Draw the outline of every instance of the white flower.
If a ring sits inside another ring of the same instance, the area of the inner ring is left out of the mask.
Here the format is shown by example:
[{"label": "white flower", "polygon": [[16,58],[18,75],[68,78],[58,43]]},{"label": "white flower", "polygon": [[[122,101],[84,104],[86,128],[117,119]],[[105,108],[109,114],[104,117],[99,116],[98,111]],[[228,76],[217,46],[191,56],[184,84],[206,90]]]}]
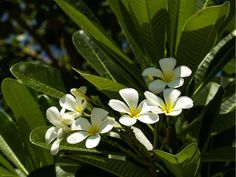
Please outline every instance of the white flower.
[{"label": "white flower", "polygon": [[55,107],[49,107],[51,108],[47,109],[46,116],[50,123],[54,125],[54,126],[48,129],[45,135],[45,139],[48,144],[54,141],[54,142],[51,147],[51,153],[52,155],[56,155],[58,153],[59,149],[60,142],[63,140],[63,136],[65,132],[69,130],[69,126],[73,123],[74,119],[74,118],[73,114],[69,113],[65,113],[65,111],[63,108],[59,113],[59,110]]},{"label": "white flower", "polygon": [[60,98],[59,102],[61,107],[67,110],[69,110],[72,114],[73,112],[75,117],[80,117],[87,105],[87,102],[85,97],[86,87],[81,87],[78,89],[71,89],[71,93],[73,94],[67,94],[61,98]]},{"label": "white flower", "polygon": [[149,77],[155,77],[159,78],[155,80],[151,81],[148,86],[149,90],[156,94],[161,92],[165,89],[166,85],[170,88],[177,88],[183,85],[184,81],[185,80],[181,77],[186,77],[190,76],[192,72],[191,69],[186,66],[180,66],[174,69],[174,68],[176,64],[176,59],[172,58],[165,58],[160,60],[159,61],[159,65],[160,63],[161,70],[154,67],[150,67],[145,69],[142,74],[142,76]]},{"label": "white flower", "polygon": [[92,112],[91,113],[91,123],[86,119],[82,117],[74,121],[71,127],[71,130],[78,130],[78,132],[73,133],[67,138],[67,142],[71,144],[76,144],[82,141],[87,138],[86,142],[85,143],[86,148],[93,148],[97,146],[100,142],[101,138],[100,134],[106,133],[110,131],[113,127],[115,123],[115,122],[114,118],[108,117],[108,112],[100,108],[93,108]]},{"label": "white flower", "polygon": [[126,88],[119,91],[119,93],[123,99],[124,99],[125,103],[119,100],[113,99],[112,98],[109,102],[109,106],[116,111],[117,111],[124,114],[119,120],[120,123],[126,126],[130,126],[134,125],[137,121],[138,120],[144,123],[148,124],[152,124],[158,121],[159,120],[159,116],[156,114],[155,114],[152,112],[154,107],[148,106],[145,101],[142,101],[138,106],[138,98],[139,100],[138,92],[134,89],[130,88]]},{"label": "white flower", "polygon": [[149,103],[152,105],[157,107],[158,109],[157,113],[159,114],[162,113],[167,114],[165,115],[175,116],[179,115],[182,111],[182,109],[187,109],[193,107],[193,103],[192,99],[186,96],[183,96],[179,97],[181,93],[179,90],[175,89],[165,89],[163,92],[164,97],[164,101],[159,97],[152,93],[148,91],[147,90],[144,94],[147,99],[148,103]]}]

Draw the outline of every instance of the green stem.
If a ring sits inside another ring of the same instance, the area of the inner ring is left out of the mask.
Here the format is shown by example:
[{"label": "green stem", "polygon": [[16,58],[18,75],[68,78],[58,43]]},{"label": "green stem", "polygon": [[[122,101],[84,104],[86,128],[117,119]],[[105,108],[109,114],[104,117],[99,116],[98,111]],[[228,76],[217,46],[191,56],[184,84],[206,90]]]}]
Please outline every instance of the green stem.
[{"label": "green stem", "polygon": [[167,119],[169,119],[166,115],[165,117],[165,121],[166,131],[166,135],[163,141],[160,150],[161,148],[161,150],[165,148],[166,144],[170,143],[169,142],[169,138],[170,134],[169,129],[169,120]]}]

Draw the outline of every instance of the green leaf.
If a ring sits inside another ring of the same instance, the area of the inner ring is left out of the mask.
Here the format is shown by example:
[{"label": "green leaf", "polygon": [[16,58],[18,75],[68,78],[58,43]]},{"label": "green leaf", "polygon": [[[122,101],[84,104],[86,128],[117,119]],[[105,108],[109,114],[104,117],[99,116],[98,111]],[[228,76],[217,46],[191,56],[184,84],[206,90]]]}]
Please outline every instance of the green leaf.
[{"label": "green leaf", "polygon": [[13,173],[13,174],[4,168],[0,166],[0,177],[19,177],[19,176]]},{"label": "green leaf", "polygon": [[219,42],[207,55],[202,61],[199,65],[197,70],[195,74],[194,75],[194,81],[196,90],[195,90],[194,94],[196,94],[201,88],[205,87],[208,82],[213,78],[214,78],[217,73],[218,72],[231,60],[235,53],[235,34],[236,33],[232,32]]},{"label": "green leaf", "polygon": [[211,150],[207,153],[202,155],[202,160],[205,162],[224,162],[235,161],[235,148],[234,148],[230,146],[223,146],[225,147],[221,147],[214,149]]},{"label": "green leaf", "polygon": [[84,78],[89,82],[92,84],[99,90],[105,94],[111,97],[116,96],[118,91],[125,88],[127,87],[121,84],[105,78],[85,73],[76,69],[73,69],[77,72]]},{"label": "green leaf", "polygon": [[30,132],[36,127],[46,125],[45,121],[40,110],[38,105],[29,91],[26,86],[25,86],[14,79],[7,78],[2,81],[2,85],[1,85],[3,96],[7,104],[11,109],[13,111],[18,127],[19,125],[19,130],[22,135],[24,139],[25,147],[27,150],[30,157],[33,161],[33,168],[37,168],[41,166],[42,165],[44,165],[52,163],[52,157],[47,154],[40,149],[30,144],[29,139]]},{"label": "green leaf", "polygon": [[168,4],[168,9],[170,21],[169,38],[171,54],[171,56],[174,56],[178,46],[179,42],[183,29],[184,25],[189,18],[200,9],[202,8],[204,4],[203,2],[199,2],[199,0],[167,0]]},{"label": "green leaf", "polygon": [[10,164],[8,160],[0,154],[0,167],[2,167],[13,174],[17,175],[16,174],[14,167],[13,168],[12,164]]},{"label": "green leaf", "polygon": [[79,155],[75,155],[73,156],[63,156],[67,159],[75,160],[75,162],[78,161],[84,163],[89,164],[93,166],[97,167],[103,170],[115,175],[125,177],[148,177],[150,176],[147,170],[134,164],[130,162],[120,160],[110,159],[102,157],[97,156]]},{"label": "green leaf", "polygon": [[220,114],[226,114],[230,112],[234,112],[236,107],[236,101],[235,103],[236,97],[236,93],[233,93],[232,95],[225,100],[224,101],[221,105],[220,112]]},{"label": "green leaf", "polygon": [[139,44],[142,49],[143,49],[145,54],[149,56],[152,59],[153,63],[157,63],[158,59],[163,58],[164,56],[165,38],[165,34],[167,26],[168,17],[166,0],[158,0],[160,1],[154,0],[127,0],[130,9],[129,11],[132,15],[133,19],[135,22],[138,33],[138,36],[135,38],[140,38],[140,43]]},{"label": "green leaf", "polygon": [[197,174],[199,169],[200,161],[200,152],[198,148],[197,143],[193,142],[187,146],[181,151],[177,154],[175,155],[165,152],[161,150],[154,150],[155,153],[157,157],[158,158],[162,161],[163,161],[165,166],[174,176],[179,177],[195,177]]},{"label": "green leaf", "polygon": [[[0,134],[7,144],[9,146],[21,163],[26,165],[26,168],[28,168],[29,158],[28,154],[27,156],[27,151],[25,150],[23,146],[24,144],[23,139],[21,135],[22,135],[19,131],[19,130],[16,126],[16,125],[11,118],[5,112],[1,111],[0,112]],[[12,136],[14,133],[14,138],[12,138]]]},{"label": "green leaf", "polygon": [[211,134],[212,135],[216,135],[236,126],[235,117],[235,112],[233,111],[226,114],[223,114],[219,115],[219,116],[214,123],[212,127]]},{"label": "green leaf", "polygon": [[136,61],[138,62],[142,69],[142,70],[146,68],[147,67],[149,67],[152,62],[149,57],[145,56],[141,47],[142,46],[138,36],[138,32],[136,28],[131,15],[129,12],[130,11],[126,1],[114,0],[108,0],[109,5],[116,16],[119,23],[126,37],[129,42],[130,46],[132,49],[135,56]]},{"label": "green leaf", "polygon": [[112,40],[108,38],[107,34],[93,21],[92,21],[86,16],[77,9],[77,10],[69,3],[65,0],[56,0],[56,2],[65,13],[79,26],[93,36],[96,40],[100,42],[108,48],[112,50],[114,52],[119,56],[120,56],[120,59],[129,63],[133,63],[132,62],[118,47]]},{"label": "green leaf", "polygon": [[7,143],[0,134],[0,150],[12,163],[13,164],[19,169],[26,175],[30,174],[29,173],[25,166],[22,163],[18,158],[14,152],[12,150]]},{"label": "green leaf", "polygon": [[91,67],[92,65],[93,69],[95,69],[100,76],[105,77],[114,81],[114,82],[118,82],[123,83],[123,84],[132,86],[136,84],[135,83],[131,77],[122,69],[104,49],[94,40],[87,34],[82,30],[78,31],[73,34],[73,42],[76,48],[79,52],[85,59]]},{"label": "green leaf", "polygon": [[194,73],[198,66],[206,55],[211,49],[216,39],[219,27],[222,25],[229,12],[229,2],[225,2],[223,5],[208,7],[199,11],[195,15],[191,16],[184,26],[184,29],[182,33],[176,56],[178,61],[180,65],[185,65],[191,68]]},{"label": "green leaf", "polygon": [[44,66],[37,63],[25,62],[19,62],[12,66],[10,70],[12,74],[26,85],[40,92],[44,93],[53,97],[58,98],[62,97],[64,94],[64,87],[62,79],[60,72],[54,69],[47,66]]}]

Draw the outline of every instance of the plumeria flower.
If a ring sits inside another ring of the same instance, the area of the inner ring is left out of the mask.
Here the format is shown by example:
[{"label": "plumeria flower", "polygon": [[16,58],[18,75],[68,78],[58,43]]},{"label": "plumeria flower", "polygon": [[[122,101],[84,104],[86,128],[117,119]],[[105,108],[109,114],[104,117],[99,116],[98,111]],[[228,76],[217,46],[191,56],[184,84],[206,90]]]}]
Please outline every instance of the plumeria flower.
[{"label": "plumeria flower", "polygon": [[176,59],[172,58],[165,58],[160,60],[159,61],[159,65],[160,63],[161,70],[154,67],[150,67],[145,69],[142,74],[142,76],[149,77],[157,77],[157,79],[150,82],[148,86],[149,90],[156,94],[161,92],[165,89],[166,85],[170,88],[177,88],[183,85],[184,81],[185,80],[181,77],[186,77],[190,76],[192,72],[191,69],[186,66],[179,66],[174,69],[174,68],[176,65]]},{"label": "plumeria flower", "polygon": [[59,102],[61,107],[65,109],[71,111],[69,112],[74,113],[74,117],[80,117],[82,114],[87,105],[87,102],[85,97],[86,89],[87,91],[86,87],[81,87],[78,89],[71,89],[71,93],[73,94],[67,94],[60,99]]},{"label": "plumeria flower", "polygon": [[77,132],[73,133],[69,136],[68,135],[67,142],[70,144],[75,144],[79,143],[85,139],[87,139],[86,140],[85,144],[86,148],[93,148],[97,146],[100,142],[101,138],[100,134],[106,133],[110,131],[113,127],[115,123],[115,119],[108,116],[108,112],[100,108],[93,108],[91,112],[91,122],[90,122],[86,119],[82,117],[79,118],[74,121],[71,127],[71,130],[77,130]]},{"label": "plumeria flower", "polygon": [[60,143],[63,139],[65,132],[69,131],[69,126],[73,123],[74,119],[74,118],[73,114],[69,113],[65,113],[65,111],[63,108],[59,113],[59,110],[55,107],[49,107],[51,108],[47,109],[46,116],[50,123],[54,125],[54,126],[48,129],[45,135],[45,139],[48,144],[54,141],[51,147],[51,153],[52,155],[56,155],[58,152]]},{"label": "plumeria flower", "polygon": [[156,114],[155,114],[152,112],[155,107],[148,106],[146,102],[144,101],[142,101],[138,106],[138,101],[139,97],[138,92],[134,89],[130,88],[127,88],[120,90],[119,93],[123,99],[124,99],[125,103],[119,100],[113,99],[112,98],[109,102],[109,106],[116,111],[120,112],[125,114],[121,116],[119,120],[120,123],[126,126],[130,126],[134,125],[137,121],[138,120],[144,123],[148,124],[152,124],[158,121],[159,120],[159,116]]},{"label": "plumeria flower", "polygon": [[175,116],[179,115],[182,111],[182,109],[187,109],[193,107],[193,100],[190,98],[186,96],[183,96],[179,97],[181,93],[179,90],[175,89],[166,89],[163,91],[164,101],[159,97],[152,93],[148,91],[147,90],[144,94],[147,99],[148,103],[152,104],[150,105],[156,106],[158,111],[156,113],[160,114],[163,113],[170,116]]}]

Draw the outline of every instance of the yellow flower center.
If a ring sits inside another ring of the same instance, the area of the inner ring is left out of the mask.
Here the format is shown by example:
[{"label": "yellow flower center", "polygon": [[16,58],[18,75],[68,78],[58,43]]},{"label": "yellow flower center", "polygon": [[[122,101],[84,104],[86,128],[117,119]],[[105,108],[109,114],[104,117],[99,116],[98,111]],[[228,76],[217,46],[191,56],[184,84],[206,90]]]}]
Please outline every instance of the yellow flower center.
[{"label": "yellow flower center", "polygon": [[163,78],[162,79],[166,82],[171,82],[173,79],[173,73],[171,72],[165,72],[167,73],[163,73]]},{"label": "yellow flower center", "polygon": [[133,117],[131,118],[135,117],[139,117],[139,115],[141,111],[140,109],[134,108],[130,108],[130,114],[129,112],[130,117]]},{"label": "yellow flower center", "polygon": [[71,125],[74,119],[68,116],[64,115],[61,117],[61,122],[65,125]]},{"label": "yellow flower center", "polygon": [[77,106],[75,109],[75,111],[79,113],[82,112],[83,108],[82,110],[82,106]]},{"label": "yellow flower center", "polygon": [[167,113],[171,113],[173,111],[174,105],[167,103],[166,103],[164,107],[163,106],[162,110]]},{"label": "yellow flower center", "polygon": [[88,129],[88,131],[91,135],[95,135],[99,132],[99,128],[97,126],[93,125]]}]

